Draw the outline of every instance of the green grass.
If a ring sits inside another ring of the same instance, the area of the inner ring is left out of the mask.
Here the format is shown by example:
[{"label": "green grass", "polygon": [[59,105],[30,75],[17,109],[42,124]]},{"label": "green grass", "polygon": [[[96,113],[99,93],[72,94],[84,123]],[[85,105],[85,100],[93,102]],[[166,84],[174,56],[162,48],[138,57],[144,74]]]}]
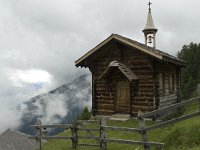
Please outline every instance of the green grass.
[{"label": "green grass", "polygon": [[[196,118],[189,119],[178,123],[174,125],[169,125],[165,127],[151,131],[147,133],[148,137],[148,141],[160,142],[165,143],[164,149],[167,150],[200,150],[200,117],[194,117]],[[66,140],[49,140],[48,142],[43,145],[42,149],[45,150],[68,150],[72,149],[71,142],[72,141]],[[124,131],[108,131],[107,134],[107,138],[121,139],[132,140],[141,140],[141,135],[137,133],[132,133]],[[144,148],[142,146],[134,145],[118,144],[114,143],[108,143],[108,149],[111,150],[131,150],[135,149],[136,150],[140,150]],[[124,122],[107,120],[107,125],[111,126],[126,127],[138,127],[138,121],[133,119]],[[198,110],[199,109],[199,105],[198,105],[193,104],[186,108],[185,109],[184,114],[192,113],[193,112]],[[97,144],[99,143],[95,140],[79,139],[79,143],[86,143]],[[79,147],[78,150],[93,150],[97,149],[98,150],[100,148],[88,147]],[[64,135],[67,136],[71,136],[71,132],[70,130],[66,130],[66,131],[58,135],[62,136]],[[89,128],[96,128],[99,126],[96,124],[87,124],[86,126]],[[89,134],[83,131],[81,131],[79,135],[85,136],[89,136]],[[146,126],[149,126],[155,123],[155,122],[150,121],[146,121]],[[98,132],[93,132],[96,136],[100,136]],[[155,149],[157,148],[152,148]]]}]

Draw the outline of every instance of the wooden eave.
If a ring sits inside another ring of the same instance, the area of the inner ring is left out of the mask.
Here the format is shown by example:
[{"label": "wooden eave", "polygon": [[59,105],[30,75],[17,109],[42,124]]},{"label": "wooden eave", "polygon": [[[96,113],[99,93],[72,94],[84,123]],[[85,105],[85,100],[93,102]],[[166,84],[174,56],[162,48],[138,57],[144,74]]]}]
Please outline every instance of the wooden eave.
[{"label": "wooden eave", "polygon": [[185,66],[185,63],[177,58],[173,56],[161,51],[145,45],[145,44],[140,43],[136,41],[129,39],[120,35],[115,34],[111,34],[111,36],[110,36],[95,47],[89,51],[84,55],[74,62],[76,67],[81,66],[87,67],[88,66],[83,64],[88,61],[85,60],[88,58],[97,51],[103,46],[108,43],[112,40],[114,39],[124,44],[137,49],[151,56],[160,60],[167,61],[176,64],[176,65]]},{"label": "wooden eave", "polygon": [[182,61],[179,61],[175,59],[172,59],[166,56],[163,56],[163,61],[169,62],[183,67],[186,67],[186,63]]}]

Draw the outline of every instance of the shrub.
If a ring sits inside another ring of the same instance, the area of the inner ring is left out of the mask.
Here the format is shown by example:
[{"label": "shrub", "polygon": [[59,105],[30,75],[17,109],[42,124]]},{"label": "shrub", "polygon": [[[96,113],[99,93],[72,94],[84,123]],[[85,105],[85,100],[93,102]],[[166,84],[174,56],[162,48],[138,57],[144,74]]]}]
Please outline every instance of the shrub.
[{"label": "shrub", "polygon": [[84,107],[84,108],[82,112],[78,117],[77,115],[77,119],[82,120],[89,120],[92,114],[88,109],[88,107]]}]

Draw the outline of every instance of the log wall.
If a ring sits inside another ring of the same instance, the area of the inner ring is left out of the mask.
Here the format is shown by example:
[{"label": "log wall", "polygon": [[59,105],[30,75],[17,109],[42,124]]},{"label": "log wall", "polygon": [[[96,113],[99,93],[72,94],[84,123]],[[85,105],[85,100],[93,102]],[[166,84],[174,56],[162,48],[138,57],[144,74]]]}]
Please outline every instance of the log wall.
[{"label": "log wall", "polygon": [[[158,108],[163,107],[169,104],[175,103],[179,97],[180,85],[180,67],[172,64],[160,61],[138,50],[120,43],[116,42],[112,42],[104,46],[89,59],[86,63],[90,63],[87,65],[92,73],[92,82],[93,92],[92,90],[93,101],[92,106],[94,115],[100,114],[101,115],[108,115],[116,113],[116,99],[117,93],[116,89],[117,85],[116,84],[118,80],[127,80],[125,76],[121,72],[117,70],[113,71],[109,77],[105,80],[99,79],[100,75],[106,70],[108,66],[112,61],[116,60],[124,64],[130,68],[136,75],[138,80],[130,83],[130,108],[124,107],[124,112],[129,113],[133,115],[137,115],[138,111],[148,112]],[[173,73],[173,82],[170,81],[171,76]],[[169,82],[174,83],[171,86]],[[175,90],[170,90],[173,88]]]},{"label": "log wall", "polygon": [[142,53],[135,49],[131,48],[127,46],[119,46],[119,44],[114,44],[108,47],[104,47],[102,53],[97,55],[92,62],[93,66],[90,70],[93,74],[93,85],[94,89],[93,94],[93,110],[94,114],[103,114],[107,115],[115,113],[116,97],[116,80],[127,80],[120,72],[113,72],[111,77],[106,80],[100,80],[99,77],[107,68],[110,63],[114,60],[116,60],[126,65],[135,73],[138,78],[136,82],[131,83],[130,92],[131,99],[130,102],[130,113],[136,116],[139,110],[144,112],[151,111],[155,109],[155,103],[154,76],[154,72],[152,62],[152,58],[143,53]]}]

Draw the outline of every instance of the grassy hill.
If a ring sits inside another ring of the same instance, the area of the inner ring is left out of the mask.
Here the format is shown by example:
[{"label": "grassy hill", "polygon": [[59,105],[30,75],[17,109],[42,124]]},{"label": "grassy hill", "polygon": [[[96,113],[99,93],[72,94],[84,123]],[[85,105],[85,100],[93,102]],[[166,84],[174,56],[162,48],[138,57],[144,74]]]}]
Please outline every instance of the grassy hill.
[{"label": "grassy hill", "polygon": [[[152,131],[151,131],[147,133],[148,137],[148,141],[153,141],[165,143],[164,149],[167,150],[199,150],[200,148],[200,117],[197,117],[172,125]],[[61,150],[72,149],[71,142],[72,141],[66,140],[49,140],[48,142],[43,145],[42,149],[45,150]],[[141,135],[137,133],[131,133],[124,131],[108,131],[107,133],[107,137],[110,138],[120,139],[135,140],[141,140]],[[125,122],[107,120],[107,125],[123,127],[138,127],[138,121],[134,119],[132,119]],[[130,150],[134,149],[139,150],[144,148],[142,146],[132,145],[120,144],[112,143],[108,143],[108,149],[111,150],[121,149],[126,150]],[[186,108],[184,114],[187,114],[199,109],[199,105],[194,104],[189,107]],[[78,143],[85,143],[98,144],[98,142],[94,140],[90,140],[82,139],[78,141],[80,142]],[[86,150],[93,150],[97,149],[98,150],[100,148],[88,147],[80,147],[77,149]],[[71,134],[70,130],[66,130],[66,131],[60,134],[60,135],[64,135],[71,136]],[[88,124],[87,127],[94,128],[99,126],[96,124]],[[148,126],[154,124],[154,122],[150,121],[146,121],[146,126]],[[79,133],[81,134],[79,135],[87,135],[89,134],[83,131]],[[95,135],[99,136],[99,132],[96,132]]]}]

